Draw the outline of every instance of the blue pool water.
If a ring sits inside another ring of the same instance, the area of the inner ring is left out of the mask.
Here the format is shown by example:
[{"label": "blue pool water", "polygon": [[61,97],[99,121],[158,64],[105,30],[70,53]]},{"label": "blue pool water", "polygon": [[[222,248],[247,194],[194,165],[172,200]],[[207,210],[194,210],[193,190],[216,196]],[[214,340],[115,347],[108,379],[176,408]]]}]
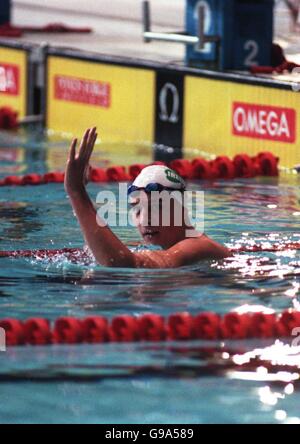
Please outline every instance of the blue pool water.
[{"label": "blue pool water", "polygon": [[[291,346],[293,337],[284,344],[279,341],[201,342],[157,344],[114,344],[91,346],[30,347],[9,349],[6,353],[0,353],[0,423],[278,423],[300,423],[299,402],[300,349]],[[300,252],[285,251],[280,253],[243,254],[221,262],[206,262],[177,270],[114,270],[93,266],[73,265],[62,257],[53,262],[24,259],[0,259],[0,318],[11,317],[22,319],[38,316],[54,319],[62,315],[82,317],[101,314],[110,318],[119,314],[159,313],[165,315],[179,311],[195,313],[206,310],[222,313],[246,305],[260,305],[279,312],[286,308],[299,307]],[[259,242],[277,243],[300,240],[300,205],[299,178],[287,174],[280,179],[255,179],[200,184],[206,196],[206,232],[218,241],[231,245]],[[82,237],[62,185],[49,185],[38,187],[0,188],[0,250],[38,248],[82,247]],[[66,154],[66,143],[59,141],[47,141],[43,135],[1,134],[0,139],[0,176],[54,170],[63,165]],[[136,241],[139,235],[131,228],[119,228],[115,231],[126,242]],[[96,156],[98,165],[112,161],[108,150],[102,149]],[[99,190],[99,185],[89,185],[90,193],[94,198]],[[190,189],[199,189],[199,184],[191,183]],[[116,185],[105,185],[107,189],[116,190]],[[141,157],[146,155],[143,147]]]}]

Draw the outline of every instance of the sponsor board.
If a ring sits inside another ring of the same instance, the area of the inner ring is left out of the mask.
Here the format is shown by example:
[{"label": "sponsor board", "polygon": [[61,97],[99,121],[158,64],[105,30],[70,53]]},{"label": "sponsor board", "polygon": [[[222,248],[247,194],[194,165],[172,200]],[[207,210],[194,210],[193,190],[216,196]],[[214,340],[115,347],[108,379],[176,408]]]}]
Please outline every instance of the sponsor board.
[{"label": "sponsor board", "polygon": [[28,79],[27,70],[27,60],[28,54],[26,50],[20,49],[1,47],[0,45],[0,106],[8,106],[17,111],[20,118],[24,117],[27,113],[27,106],[28,88],[27,83]]},{"label": "sponsor board", "polygon": [[[124,142],[124,150],[126,150],[126,143],[133,143],[137,144],[152,143],[154,139],[155,90],[155,70],[83,60],[60,56],[48,55],[47,100],[47,127],[55,131],[78,136],[88,127],[98,126],[101,139],[104,143],[119,143]],[[123,153],[123,157],[127,155]]]},{"label": "sponsor board", "polygon": [[215,155],[227,155],[231,157],[240,153],[248,153],[251,157],[262,151],[271,151],[281,159],[281,166],[292,167],[300,163],[299,137],[300,119],[300,112],[299,95],[291,90],[276,88],[274,81],[274,87],[270,87],[238,83],[192,76],[185,76],[185,101],[183,146],[185,147],[185,157],[195,157],[195,148]]}]

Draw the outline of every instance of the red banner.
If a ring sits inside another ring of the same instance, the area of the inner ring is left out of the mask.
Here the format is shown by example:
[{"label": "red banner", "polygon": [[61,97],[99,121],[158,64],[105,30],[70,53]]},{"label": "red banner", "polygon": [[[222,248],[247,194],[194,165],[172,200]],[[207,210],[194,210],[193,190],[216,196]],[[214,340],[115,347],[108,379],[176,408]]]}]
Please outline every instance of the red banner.
[{"label": "red banner", "polygon": [[107,108],[109,108],[111,103],[111,85],[108,83],[97,81],[81,79],[80,78],[61,76],[59,75],[54,78],[55,85],[54,89],[55,93],[55,99],[86,104]]},{"label": "red banner", "polygon": [[19,85],[19,78],[20,76],[19,71],[19,67],[15,65],[5,64],[4,64],[0,62],[0,93],[12,95],[19,95],[20,90]]},{"label": "red banner", "polygon": [[239,136],[260,139],[264,139],[289,143],[295,143],[296,139],[296,109],[252,104],[237,102],[233,102],[232,130],[234,135]]}]

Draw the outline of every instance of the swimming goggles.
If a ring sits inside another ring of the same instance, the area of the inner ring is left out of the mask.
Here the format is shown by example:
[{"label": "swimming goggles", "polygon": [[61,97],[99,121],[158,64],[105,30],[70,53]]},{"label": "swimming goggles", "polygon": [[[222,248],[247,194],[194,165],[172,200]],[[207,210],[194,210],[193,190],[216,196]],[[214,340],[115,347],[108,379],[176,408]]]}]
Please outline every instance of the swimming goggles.
[{"label": "swimming goggles", "polygon": [[128,191],[128,195],[132,194],[133,192],[140,191],[145,191],[146,193],[168,191],[170,192],[175,191],[184,191],[185,188],[183,186],[182,188],[178,190],[173,188],[169,188],[162,185],[158,183],[151,183],[144,187],[138,187],[134,185],[129,186]]}]

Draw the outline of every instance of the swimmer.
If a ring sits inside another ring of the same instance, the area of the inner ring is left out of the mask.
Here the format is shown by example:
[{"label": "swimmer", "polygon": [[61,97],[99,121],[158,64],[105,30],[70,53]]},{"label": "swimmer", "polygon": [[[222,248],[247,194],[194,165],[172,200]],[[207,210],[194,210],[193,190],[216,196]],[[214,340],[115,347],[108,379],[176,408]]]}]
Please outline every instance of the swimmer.
[{"label": "swimmer", "polygon": [[[193,264],[203,260],[221,259],[231,255],[229,250],[202,233],[198,233],[184,218],[180,226],[176,226],[174,222],[174,214],[170,219],[169,227],[162,224],[162,215],[163,209],[161,205],[157,205],[154,210],[159,221],[154,227],[151,223],[151,214],[150,207],[153,191],[165,191],[169,193],[173,191],[184,193],[185,185],[183,179],[169,168],[162,166],[151,166],[144,169],[128,190],[129,199],[135,215],[135,223],[145,243],[159,246],[163,249],[158,251],[145,250],[137,252],[132,252],[112,231],[104,222],[99,220],[99,216],[86,190],[90,159],[97,139],[97,128],[86,130],[77,154],[76,149],[78,140],[74,139],[71,144],[65,177],[65,188],[87,244],[99,264],[108,267],[141,268],[176,268]],[[171,215],[177,203],[172,198]],[[181,212],[186,214],[186,209],[181,205]],[[139,193],[147,197],[142,199]]]}]

